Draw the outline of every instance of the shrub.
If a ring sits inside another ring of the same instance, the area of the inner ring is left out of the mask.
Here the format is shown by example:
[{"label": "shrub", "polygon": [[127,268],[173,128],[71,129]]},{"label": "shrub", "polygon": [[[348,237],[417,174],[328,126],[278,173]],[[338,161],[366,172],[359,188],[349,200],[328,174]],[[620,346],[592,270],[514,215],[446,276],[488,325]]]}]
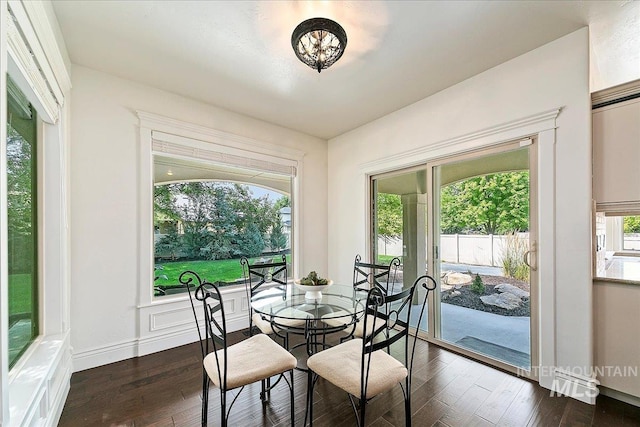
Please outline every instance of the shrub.
[{"label": "shrub", "polygon": [[172,260],[176,260],[182,256],[182,243],[181,238],[178,234],[175,229],[170,229],[168,234],[164,236],[156,243],[155,248],[155,257],[162,258],[167,258]]},{"label": "shrub", "polygon": [[505,235],[502,260],[502,268],[505,276],[525,281],[529,281],[529,268],[525,263],[524,258],[525,254],[528,250],[528,244],[527,239],[520,238],[516,232],[512,232]]},{"label": "shrub", "polygon": [[478,294],[484,294],[485,292],[485,287],[483,282],[482,279],[479,274],[476,274],[474,280],[470,286],[470,289],[474,292]]}]

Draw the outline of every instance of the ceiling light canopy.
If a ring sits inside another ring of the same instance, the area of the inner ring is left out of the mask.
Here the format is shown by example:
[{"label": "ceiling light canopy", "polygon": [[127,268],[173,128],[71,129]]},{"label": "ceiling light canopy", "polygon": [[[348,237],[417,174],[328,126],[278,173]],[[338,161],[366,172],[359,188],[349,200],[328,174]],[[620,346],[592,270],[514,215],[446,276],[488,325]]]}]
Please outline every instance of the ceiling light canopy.
[{"label": "ceiling light canopy", "polygon": [[328,68],[336,62],[342,55],[345,49],[347,42],[347,38],[345,30],[336,22],[325,18],[311,18],[300,23],[294,30],[291,39],[292,46],[298,58],[303,62],[320,73],[322,69]]}]

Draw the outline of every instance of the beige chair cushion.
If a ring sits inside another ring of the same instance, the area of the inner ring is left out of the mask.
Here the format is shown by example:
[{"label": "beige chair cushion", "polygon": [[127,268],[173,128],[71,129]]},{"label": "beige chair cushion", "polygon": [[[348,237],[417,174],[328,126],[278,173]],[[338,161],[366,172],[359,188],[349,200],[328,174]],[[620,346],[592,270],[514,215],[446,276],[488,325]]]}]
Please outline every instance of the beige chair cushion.
[{"label": "beige chair cushion", "polygon": [[[352,314],[346,311],[340,311],[338,312],[332,313],[330,317],[326,316],[326,315],[322,317],[322,321],[330,327],[340,327],[351,323],[353,319]],[[367,337],[371,334],[373,329],[374,330],[379,328],[386,324],[383,319],[377,318],[375,322],[375,329],[374,328],[373,316],[368,315],[369,318],[367,323],[368,329]],[[364,337],[364,318],[362,317],[357,320],[353,335],[356,337]],[[348,328],[344,331],[350,332],[351,328]],[[336,317],[344,314],[344,317]]]},{"label": "beige chair cushion", "polygon": [[[309,314],[299,310],[293,309],[286,309],[278,314],[283,317],[275,319],[278,324],[284,327],[297,327],[301,328],[304,327],[305,322]],[[262,314],[253,312],[252,319],[253,324],[257,326],[263,334],[274,334],[275,332],[271,323],[268,319],[264,320]]]},{"label": "beige chair cushion", "polygon": [[[312,355],[307,362],[308,367],[316,373],[338,387],[357,397],[360,396],[362,346],[362,339],[354,339]],[[368,384],[366,395],[367,399],[389,390],[408,376],[408,370],[402,363],[382,350],[372,352]]]},{"label": "beige chair cushion", "polygon": [[[259,381],[295,368],[297,364],[296,358],[266,335],[260,333],[227,348],[227,355],[229,359],[227,370],[227,389],[232,389]],[[215,354],[211,353],[203,359],[204,368],[214,385],[220,388],[221,382],[218,373]],[[223,350],[218,350],[220,361],[221,370],[223,369],[224,357]]]}]

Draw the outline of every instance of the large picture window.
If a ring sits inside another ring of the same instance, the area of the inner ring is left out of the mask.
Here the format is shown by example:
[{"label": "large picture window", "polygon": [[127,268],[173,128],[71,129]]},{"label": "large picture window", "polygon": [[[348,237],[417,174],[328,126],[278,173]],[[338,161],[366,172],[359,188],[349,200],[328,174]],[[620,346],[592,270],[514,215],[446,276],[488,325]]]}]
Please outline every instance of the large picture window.
[{"label": "large picture window", "polygon": [[37,118],[34,110],[17,88],[9,80],[6,154],[7,164],[8,278],[9,332],[8,336],[9,346],[9,367],[13,366],[38,334],[38,266],[37,205],[37,166],[36,162],[37,140]]},{"label": "large picture window", "polygon": [[180,274],[186,270],[196,271],[208,280],[225,287],[242,283],[241,257],[248,257],[252,262],[269,261],[276,255],[286,254],[289,264],[291,260],[291,192],[292,176],[262,171],[237,166],[197,160],[187,160],[168,156],[154,155],[154,201],[153,205],[154,249],[154,296],[158,297],[185,292],[178,280]]}]

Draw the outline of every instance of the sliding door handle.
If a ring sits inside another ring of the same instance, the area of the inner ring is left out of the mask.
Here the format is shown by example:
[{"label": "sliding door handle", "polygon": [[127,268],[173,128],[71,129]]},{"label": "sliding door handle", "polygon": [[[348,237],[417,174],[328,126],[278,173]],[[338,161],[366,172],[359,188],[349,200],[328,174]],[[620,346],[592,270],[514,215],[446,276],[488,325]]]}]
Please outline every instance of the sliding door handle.
[{"label": "sliding door handle", "polygon": [[523,256],[523,260],[524,264],[528,266],[531,270],[537,270],[537,265],[533,264],[532,266],[531,261],[531,255],[536,253],[535,247],[535,243],[531,243],[531,249],[525,252]]}]

